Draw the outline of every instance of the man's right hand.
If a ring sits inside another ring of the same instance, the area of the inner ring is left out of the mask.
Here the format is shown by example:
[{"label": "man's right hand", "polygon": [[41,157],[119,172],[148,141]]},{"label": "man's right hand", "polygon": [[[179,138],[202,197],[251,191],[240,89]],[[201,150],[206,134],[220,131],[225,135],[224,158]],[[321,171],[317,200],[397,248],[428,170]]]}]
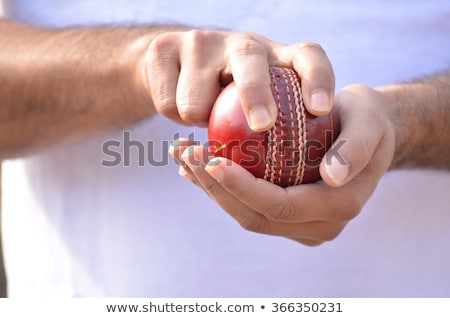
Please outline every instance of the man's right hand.
[{"label": "man's right hand", "polygon": [[216,31],[191,30],[163,33],[152,40],[147,53],[142,74],[151,98],[157,111],[173,120],[182,124],[203,126],[207,124],[210,111],[221,89],[232,80],[236,83],[244,111],[250,127],[256,131],[266,131],[272,127],[276,118],[276,109],[270,87],[269,65],[293,68],[301,78],[305,105],[312,114],[320,115],[328,113],[332,107],[335,83],[332,67],[323,49],[316,43],[299,43],[291,45],[284,45],[273,42],[259,35],[247,33]]}]

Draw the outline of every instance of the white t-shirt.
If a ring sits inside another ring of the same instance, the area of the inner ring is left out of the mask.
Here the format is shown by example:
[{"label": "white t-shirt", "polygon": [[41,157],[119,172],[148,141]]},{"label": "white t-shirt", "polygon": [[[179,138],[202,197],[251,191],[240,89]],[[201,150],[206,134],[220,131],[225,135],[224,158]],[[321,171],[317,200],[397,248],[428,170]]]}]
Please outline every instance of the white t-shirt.
[{"label": "white t-shirt", "polygon": [[[316,248],[306,247],[286,239],[246,232],[199,189],[177,175],[177,165],[166,156],[167,146],[177,135],[186,136],[193,133],[199,142],[206,142],[206,130],[192,127],[179,127],[158,115],[133,127],[75,145],[44,151],[29,157],[5,162],[3,168],[3,221],[4,249],[10,296],[93,297],[331,297],[450,296],[450,174],[440,171],[400,171],[388,173],[362,211],[336,240]],[[323,45],[334,67],[338,89],[355,82],[377,86],[431,73],[448,67],[450,47],[450,1],[375,0],[365,1],[255,1],[107,1],[10,0],[5,3],[6,14],[21,21],[54,27],[80,25],[150,23],[182,23],[202,27],[210,26],[259,33],[275,41],[286,43],[313,41]],[[131,152],[130,166],[103,167],[100,162],[113,159],[102,151],[105,143],[112,140],[120,141],[119,150]],[[139,165],[138,148],[127,143],[128,139],[144,143],[143,166]]]}]

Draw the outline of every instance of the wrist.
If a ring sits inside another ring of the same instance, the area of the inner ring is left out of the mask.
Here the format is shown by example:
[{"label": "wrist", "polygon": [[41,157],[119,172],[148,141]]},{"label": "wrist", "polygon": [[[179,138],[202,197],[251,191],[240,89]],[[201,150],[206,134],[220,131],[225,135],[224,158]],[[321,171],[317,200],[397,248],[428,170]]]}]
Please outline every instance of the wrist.
[{"label": "wrist", "polygon": [[447,123],[450,119],[448,101],[445,96],[448,95],[448,75],[437,81],[439,77],[431,78],[422,81],[381,87],[376,89],[382,96],[387,113],[393,125],[395,133],[395,152],[390,169],[415,168],[429,168],[448,169],[450,155],[448,150],[450,129]]},{"label": "wrist", "polygon": [[120,63],[127,74],[127,78],[130,78],[131,89],[134,91],[131,95],[135,96],[135,103],[130,107],[134,107],[133,112],[140,118],[144,118],[152,115],[156,113],[155,109],[148,86],[148,78],[145,71],[146,53],[151,42],[154,37],[154,34],[146,34],[140,36],[133,40],[125,46],[120,58]]},{"label": "wrist", "polygon": [[415,136],[411,135],[408,139],[408,133],[407,131],[411,124],[406,121],[405,116],[402,115],[402,109],[404,108],[401,102],[404,93],[401,85],[390,85],[388,86],[379,87],[374,90],[379,92],[383,102],[382,105],[386,114],[387,114],[393,128],[395,137],[395,149],[391,164],[390,165],[389,170],[397,169],[403,167],[408,160],[408,158],[414,147],[412,144],[415,143]]}]

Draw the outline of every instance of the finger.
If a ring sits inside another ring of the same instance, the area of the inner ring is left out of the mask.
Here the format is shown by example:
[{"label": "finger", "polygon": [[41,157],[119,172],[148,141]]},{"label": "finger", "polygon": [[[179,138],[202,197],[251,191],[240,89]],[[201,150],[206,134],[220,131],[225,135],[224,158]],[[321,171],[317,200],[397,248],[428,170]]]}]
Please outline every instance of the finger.
[{"label": "finger", "polygon": [[332,146],[327,152],[322,160],[320,167],[320,172],[323,180],[330,186],[341,186],[346,183],[360,173],[369,163],[372,159],[379,144],[383,139],[383,136],[386,125],[375,110],[378,108],[373,105],[367,103],[367,98],[362,99],[360,94],[373,94],[369,88],[358,88],[358,90],[344,91],[336,96],[336,105],[339,109],[339,114],[341,125],[341,130],[340,134]]},{"label": "finger", "polygon": [[194,184],[198,186],[200,186],[197,180],[190,169],[186,166],[180,166],[179,169],[179,175],[186,179],[190,181]]},{"label": "finger", "polygon": [[179,167],[178,173],[181,176],[195,184],[198,185],[198,183],[189,167],[187,166],[182,157],[182,155],[187,148],[191,146],[196,144],[196,142],[192,140],[185,138],[181,138],[174,140],[171,144],[169,148],[169,153],[175,160]]},{"label": "finger", "polygon": [[[214,158],[211,157],[206,148],[199,146],[190,146],[183,154],[183,159],[187,164],[187,166],[191,171],[198,183],[209,196],[215,201],[232,217],[245,229],[256,232],[270,234],[266,232],[267,228],[265,225],[268,221],[261,215],[257,213],[247,206],[237,200],[229,193],[212,177],[204,170],[207,162],[209,166],[214,165]],[[270,233],[275,235],[273,229]],[[279,235],[282,231],[277,231]]]},{"label": "finger", "polygon": [[193,64],[182,68],[180,74],[177,90],[177,98],[178,112],[184,123],[206,128],[211,108],[216,98],[220,91],[220,87],[219,78],[217,72],[211,69],[196,69]]},{"label": "finger", "polygon": [[[206,149],[200,146],[190,146],[183,155],[183,158],[191,170],[197,182],[208,194],[213,199],[226,211],[245,229],[254,232],[272,235],[281,236],[314,241],[328,241],[333,239],[341,232],[345,225],[346,221],[330,222],[318,222],[298,223],[278,222],[267,218],[263,215],[254,211],[252,207],[245,205],[213,178],[205,170],[205,163],[207,158],[211,158]],[[260,189],[252,189],[251,185],[245,184],[246,179],[237,177],[244,185],[247,192],[256,192]],[[209,160],[207,170],[216,165],[215,160]],[[261,179],[252,178],[264,182],[266,181]],[[243,170],[244,175],[249,172]]]},{"label": "finger", "polygon": [[148,88],[156,110],[160,114],[165,116],[178,123],[183,123],[178,112],[176,102],[176,91],[180,68],[179,61],[179,46],[178,33],[165,33],[158,36],[152,41],[146,55],[146,65],[144,70]]},{"label": "finger", "polygon": [[204,168],[207,162],[213,158],[213,155],[206,149],[208,148],[198,145],[191,145],[185,149],[181,156],[182,161],[183,161],[194,177],[198,180],[198,184],[203,185],[205,180],[211,179],[208,181],[212,181],[210,175],[209,177],[205,171],[204,173]]},{"label": "finger", "polygon": [[274,125],[277,113],[275,104],[271,90],[269,70],[269,56],[268,47],[248,34],[238,34],[231,35],[227,41],[227,49],[225,53],[230,66],[234,81],[238,90],[243,110],[250,128],[255,131],[267,131]]},{"label": "finger", "polygon": [[332,66],[325,52],[320,45],[313,43],[301,43],[285,47],[281,51],[281,58],[287,58],[292,60],[292,65],[301,78],[302,93],[305,106],[310,113],[317,116],[326,114],[331,111],[333,103],[333,99],[335,87],[335,80]]},{"label": "finger", "polygon": [[336,189],[328,187],[326,184],[322,183],[307,184],[285,188],[280,187],[262,179],[256,178],[245,169],[231,161],[224,158],[217,158],[206,165],[206,171],[218,181],[222,187],[244,205],[248,206],[269,220],[276,222],[287,223],[302,223],[318,221],[345,220],[334,208],[337,199]]},{"label": "finger", "polygon": [[201,126],[207,126],[210,110],[216,99],[220,91],[220,87],[222,71],[224,67],[223,54],[223,35],[217,32],[193,30],[185,33],[183,40],[183,47],[180,58],[181,62],[181,68],[178,82],[176,99],[179,113],[182,120],[186,123]]},{"label": "finger", "polygon": [[169,154],[175,159],[177,163],[183,166],[185,165],[181,156],[186,149],[187,148],[192,145],[196,144],[196,142],[187,138],[181,138],[174,140],[171,144],[169,148]]}]

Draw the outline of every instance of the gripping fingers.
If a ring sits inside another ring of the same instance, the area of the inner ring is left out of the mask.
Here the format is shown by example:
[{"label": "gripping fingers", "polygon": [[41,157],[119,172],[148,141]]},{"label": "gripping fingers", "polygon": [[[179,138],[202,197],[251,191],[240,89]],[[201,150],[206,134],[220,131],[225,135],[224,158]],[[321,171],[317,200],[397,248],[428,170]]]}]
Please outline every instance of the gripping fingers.
[{"label": "gripping fingers", "polygon": [[180,58],[181,68],[177,88],[177,94],[176,98],[179,114],[185,123],[192,124],[206,127],[211,107],[220,91],[222,69],[224,68],[223,53],[223,41],[224,33],[212,31],[192,30],[185,33],[183,38]]},{"label": "gripping fingers", "polygon": [[188,147],[196,144],[196,142],[187,138],[180,138],[175,140],[171,143],[171,144],[169,148],[169,153],[176,161],[178,163],[183,166],[185,165],[183,159],[182,160],[182,155],[184,152]]},{"label": "gripping fingers", "polygon": [[307,184],[298,186],[289,187],[285,189],[266,181],[262,179],[256,178],[242,167],[224,158],[218,158],[207,164],[206,171],[216,179],[221,185],[228,192],[234,196],[235,200],[239,201],[244,205],[250,207],[256,212],[271,221],[279,223],[303,223],[319,221],[340,221],[341,217],[333,208],[333,204],[338,194],[334,189],[329,187],[322,183]]},{"label": "gripping fingers", "polygon": [[[316,245],[321,242],[332,240],[341,232],[345,225],[346,221],[330,222],[323,222],[319,221],[309,222],[280,222],[269,218],[255,210],[253,206],[249,206],[236,198],[236,193],[228,191],[221,182],[217,182],[217,173],[212,173],[213,177],[209,173],[217,165],[221,165],[220,161],[215,158],[209,161],[211,157],[207,150],[200,146],[189,146],[182,155],[182,158],[194,179],[196,184],[200,185],[209,196],[214,200],[232,217],[246,230],[258,233],[280,236],[289,237],[305,243],[318,242],[310,245]],[[259,189],[253,189],[244,175],[249,172],[241,170],[239,179],[243,186],[239,191],[250,193],[251,192],[258,193]],[[263,193],[260,198],[267,197]],[[264,183],[261,179],[257,179]]]},{"label": "gripping fingers", "polygon": [[227,48],[225,53],[232,72],[234,81],[239,92],[243,109],[250,127],[255,131],[265,131],[271,128],[275,122],[276,118],[276,108],[270,88],[269,61],[269,54],[270,48],[267,39],[267,43],[263,43],[261,39],[257,39],[248,34],[238,33],[230,36],[227,40]]},{"label": "gripping fingers", "polygon": [[299,43],[294,45],[288,46],[281,49],[280,54],[283,59],[290,60],[294,68],[302,79],[302,89],[305,105],[309,112],[318,116],[323,115],[331,111],[333,103],[333,99],[335,86],[335,80],[332,66],[325,52],[320,45],[313,43]]},{"label": "gripping fingers", "polygon": [[170,146],[169,153],[179,165],[179,174],[186,179],[189,180],[198,186],[198,183],[189,167],[187,166],[182,157],[182,155],[187,148],[191,146],[196,144],[195,141],[184,138],[179,138],[181,139],[174,140]]},{"label": "gripping fingers", "polygon": [[186,66],[181,69],[177,90],[176,97],[179,116],[180,116],[184,123],[205,127],[207,126],[209,116],[211,107],[220,91],[220,87],[216,72],[213,70],[196,70],[189,66]]},{"label": "gripping fingers", "polygon": [[217,182],[207,174],[204,170],[206,163],[212,158],[212,154],[208,152],[207,148],[197,145],[191,145],[185,149],[181,156],[181,158],[185,165],[185,169],[191,176],[191,180],[196,179],[195,183],[201,186],[208,194],[215,189]]}]

